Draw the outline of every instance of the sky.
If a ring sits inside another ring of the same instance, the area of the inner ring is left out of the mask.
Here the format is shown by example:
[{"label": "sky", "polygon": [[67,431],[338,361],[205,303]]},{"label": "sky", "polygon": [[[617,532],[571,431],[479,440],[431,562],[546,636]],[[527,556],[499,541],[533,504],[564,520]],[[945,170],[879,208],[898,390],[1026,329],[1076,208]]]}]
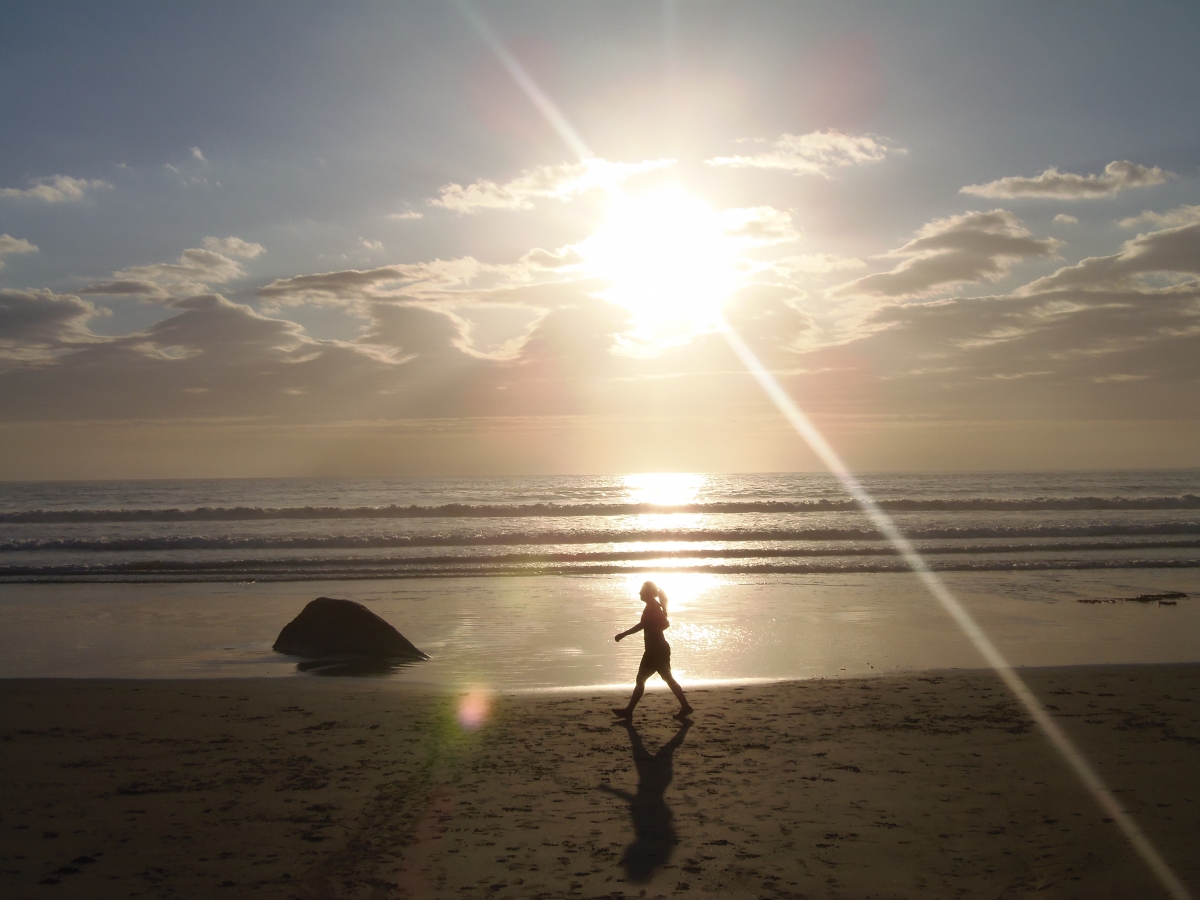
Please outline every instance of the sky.
[{"label": "sky", "polygon": [[1186,3],[577,3],[8,3],[0,41],[0,461],[0,479],[801,471],[820,468],[729,346],[733,330],[854,469],[865,471],[1014,470],[1200,466],[1200,7]]}]

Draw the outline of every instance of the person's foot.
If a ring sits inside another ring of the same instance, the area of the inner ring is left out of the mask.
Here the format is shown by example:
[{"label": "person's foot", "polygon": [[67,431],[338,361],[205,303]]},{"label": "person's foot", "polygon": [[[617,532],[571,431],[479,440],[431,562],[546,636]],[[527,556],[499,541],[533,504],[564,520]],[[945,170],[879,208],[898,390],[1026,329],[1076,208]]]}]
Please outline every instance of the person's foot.
[{"label": "person's foot", "polygon": [[629,720],[632,720],[632,710],[625,708],[612,708],[613,715],[618,718]]},{"label": "person's foot", "polygon": [[685,704],[673,717],[678,719],[682,719],[688,717],[694,712],[694,708]]}]

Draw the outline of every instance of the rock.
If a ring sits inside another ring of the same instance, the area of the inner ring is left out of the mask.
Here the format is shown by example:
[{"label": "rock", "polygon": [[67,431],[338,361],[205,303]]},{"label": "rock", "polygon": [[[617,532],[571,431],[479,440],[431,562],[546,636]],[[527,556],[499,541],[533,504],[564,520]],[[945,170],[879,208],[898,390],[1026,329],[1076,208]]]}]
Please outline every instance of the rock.
[{"label": "rock", "polygon": [[1188,594],[1176,591],[1170,591],[1162,593],[1153,593],[1141,594],[1132,597],[1118,598],[1080,598],[1077,602],[1091,604],[1133,602],[1146,604],[1155,603],[1161,606],[1166,605],[1177,605],[1177,600],[1187,598]]},{"label": "rock", "polygon": [[298,616],[284,627],[273,646],[273,650],[286,654],[317,659],[336,657],[348,657],[413,661],[429,659],[428,655],[419,650],[392,626],[363,605],[354,601],[321,597],[309,603]]}]

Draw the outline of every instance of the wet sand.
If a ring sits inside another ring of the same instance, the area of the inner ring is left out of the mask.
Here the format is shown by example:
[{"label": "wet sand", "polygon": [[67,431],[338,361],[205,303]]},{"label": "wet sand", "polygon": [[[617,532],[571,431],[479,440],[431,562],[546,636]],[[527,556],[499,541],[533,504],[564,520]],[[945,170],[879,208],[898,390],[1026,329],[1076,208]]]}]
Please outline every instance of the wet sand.
[{"label": "wet sand", "polygon": [[[673,699],[661,691],[647,695],[630,729],[610,719],[614,694],[597,693],[500,696],[477,731],[459,724],[461,697],[372,680],[310,678],[164,681],[0,680],[0,893],[5,897],[469,897],[1152,897],[1164,895],[1146,868],[990,673],[955,671],[696,690],[689,695],[698,712],[691,727],[672,721]],[[1024,669],[1030,682],[1191,890],[1200,894],[1200,765],[1200,665]]]}]

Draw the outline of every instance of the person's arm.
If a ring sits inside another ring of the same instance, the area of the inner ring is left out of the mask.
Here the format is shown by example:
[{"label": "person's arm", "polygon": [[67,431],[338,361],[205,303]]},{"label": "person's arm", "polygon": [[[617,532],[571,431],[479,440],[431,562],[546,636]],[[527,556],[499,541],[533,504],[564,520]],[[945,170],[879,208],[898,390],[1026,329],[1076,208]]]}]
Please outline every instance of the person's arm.
[{"label": "person's arm", "polygon": [[640,622],[638,624],[627,630],[616,635],[615,640],[619,643],[623,638],[642,630],[644,627],[644,623]]}]

